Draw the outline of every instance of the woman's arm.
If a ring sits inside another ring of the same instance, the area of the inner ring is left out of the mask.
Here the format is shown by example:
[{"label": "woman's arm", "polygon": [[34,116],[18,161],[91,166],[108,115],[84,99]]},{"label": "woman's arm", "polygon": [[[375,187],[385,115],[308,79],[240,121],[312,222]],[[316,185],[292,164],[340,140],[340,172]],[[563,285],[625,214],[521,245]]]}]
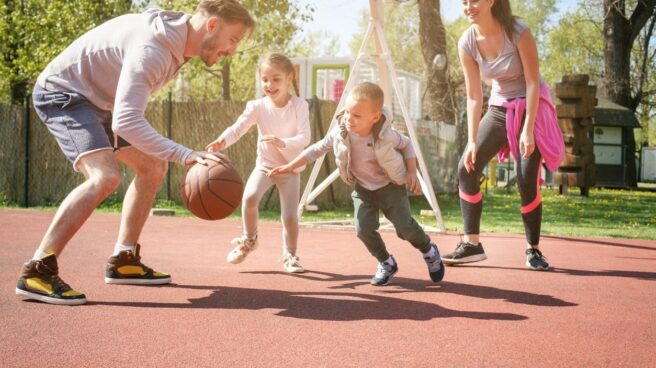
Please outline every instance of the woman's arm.
[{"label": "woman's arm", "polygon": [[520,152],[524,158],[529,157],[533,152],[535,148],[534,133],[535,120],[538,108],[540,91],[540,79],[539,64],[536,43],[529,30],[525,30],[522,34],[519,39],[517,46],[522,63],[526,84],[526,112],[524,124],[520,138]]},{"label": "woman's arm", "polygon": [[477,150],[476,143],[476,138],[482,112],[483,98],[481,83],[480,69],[476,61],[465,51],[459,50],[459,55],[462,68],[464,73],[467,96],[467,110],[468,132],[468,144],[465,153],[465,166],[468,171],[472,171],[474,167]]}]

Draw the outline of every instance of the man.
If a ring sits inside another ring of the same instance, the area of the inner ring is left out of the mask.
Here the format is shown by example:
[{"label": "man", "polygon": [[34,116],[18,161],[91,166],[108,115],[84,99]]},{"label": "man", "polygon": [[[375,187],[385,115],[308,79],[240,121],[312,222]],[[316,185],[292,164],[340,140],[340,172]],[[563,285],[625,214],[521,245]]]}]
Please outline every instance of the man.
[{"label": "man", "polygon": [[222,57],[234,54],[239,43],[255,26],[255,22],[246,9],[235,0],[202,0],[194,15],[151,9],[139,14],[130,14],[117,17],[91,30],[72,43],[46,67],[39,77],[33,91],[33,102],[36,110],[75,169],[83,174],[86,180],[64,199],[32,259],[23,266],[16,290],[18,296],[54,304],[74,305],[86,303],[85,295],[71,288],[58,276],[57,257],[99,204],[116,189],[121,180],[118,161],[123,162],[135,172],[135,177],[125,195],[119,233],[114,252],[107,264],[105,282],[111,284],[162,284],[172,282],[168,274],[155,271],[141,263],[138,240],[170,161],[182,164],[205,163],[205,159],[221,160],[225,157],[201,151],[194,151],[162,136],[146,121],[144,113],[149,97],[176,76],[180,68],[192,57],[200,57],[207,66],[212,66]]}]

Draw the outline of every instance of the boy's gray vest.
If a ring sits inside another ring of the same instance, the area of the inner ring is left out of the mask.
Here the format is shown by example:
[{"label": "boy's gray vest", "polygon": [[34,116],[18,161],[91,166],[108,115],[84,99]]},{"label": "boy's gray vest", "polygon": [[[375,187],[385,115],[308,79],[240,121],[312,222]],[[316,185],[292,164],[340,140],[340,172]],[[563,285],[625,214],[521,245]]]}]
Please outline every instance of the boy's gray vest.
[{"label": "boy's gray vest", "polygon": [[[403,185],[406,181],[407,170],[404,158],[400,151],[394,148],[397,138],[392,129],[392,120],[387,118],[387,111],[384,111],[379,121],[374,125],[372,130],[374,141],[374,152],[378,163],[384,170],[392,182],[398,185]],[[333,142],[333,148],[341,179],[346,183],[350,185],[355,185],[356,181],[349,169],[351,164],[350,145],[350,141],[348,132],[342,119],[344,112],[342,112],[337,116],[338,126],[338,131]]]}]

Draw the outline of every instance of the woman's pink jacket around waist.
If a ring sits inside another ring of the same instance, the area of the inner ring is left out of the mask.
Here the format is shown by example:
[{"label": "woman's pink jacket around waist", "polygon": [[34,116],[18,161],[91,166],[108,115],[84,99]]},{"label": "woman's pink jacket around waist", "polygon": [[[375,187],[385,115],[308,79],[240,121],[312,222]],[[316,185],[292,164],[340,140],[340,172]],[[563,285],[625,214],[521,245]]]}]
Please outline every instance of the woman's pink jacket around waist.
[{"label": "woman's pink jacket around waist", "polygon": [[[563,137],[557,119],[555,109],[551,100],[549,88],[547,84],[542,84],[540,91],[539,101],[534,128],[534,137],[536,145],[540,152],[548,169],[553,172],[559,167],[564,157],[565,149]],[[522,122],[526,108],[526,98],[517,98],[510,101],[504,101],[496,99],[491,99],[490,104],[506,108],[506,125],[508,146],[504,147],[498,154],[498,158],[500,163],[504,161],[508,156],[509,151],[517,162],[520,156],[519,151],[518,139],[522,126]]]}]

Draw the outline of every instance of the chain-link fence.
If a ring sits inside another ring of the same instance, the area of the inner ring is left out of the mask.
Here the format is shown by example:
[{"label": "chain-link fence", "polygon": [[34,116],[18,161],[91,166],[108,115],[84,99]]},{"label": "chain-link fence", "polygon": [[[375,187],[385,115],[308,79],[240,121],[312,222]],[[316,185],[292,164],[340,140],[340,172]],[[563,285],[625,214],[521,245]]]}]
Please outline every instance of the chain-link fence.
[{"label": "chain-link fence", "polygon": [[[60,203],[71,190],[83,181],[83,176],[73,171],[72,166],[61,152],[54,139],[32,108],[0,104],[0,200],[25,206],[31,206]],[[164,100],[150,102],[145,117],[160,133],[192,149],[201,150],[237,119],[247,104],[241,101],[183,102]],[[419,120],[416,129],[431,177],[434,188],[438,192],[453,192],[455,185],[455,166],[450,148],[453,138],[448,133],[450,127]],[[255,165],[257,130],[253,129],[225,151],[245,181]],[[319,140],[327,131],[336,108],[333,102],[314,99],[309,101],[312,133],[312,142]],[[170,170],[157,195],[158,199],[167,199],[180,203],[180,186],[185,170],[183,165],[170,164]],[[350,203],[350,189],[338,179],[314,201],[322,208],[331,208]],[[132,172],[122,165],[123,181],[114,196],[118,201],[122,198],[133,177]],[[333,155],[329,154],[316,182],[319,183],[336,168]],[[264,201],[266,205],[278,206],[277,195],[274,190]],[[302,189],[311,170],[307,169],[302,175]]]}]

